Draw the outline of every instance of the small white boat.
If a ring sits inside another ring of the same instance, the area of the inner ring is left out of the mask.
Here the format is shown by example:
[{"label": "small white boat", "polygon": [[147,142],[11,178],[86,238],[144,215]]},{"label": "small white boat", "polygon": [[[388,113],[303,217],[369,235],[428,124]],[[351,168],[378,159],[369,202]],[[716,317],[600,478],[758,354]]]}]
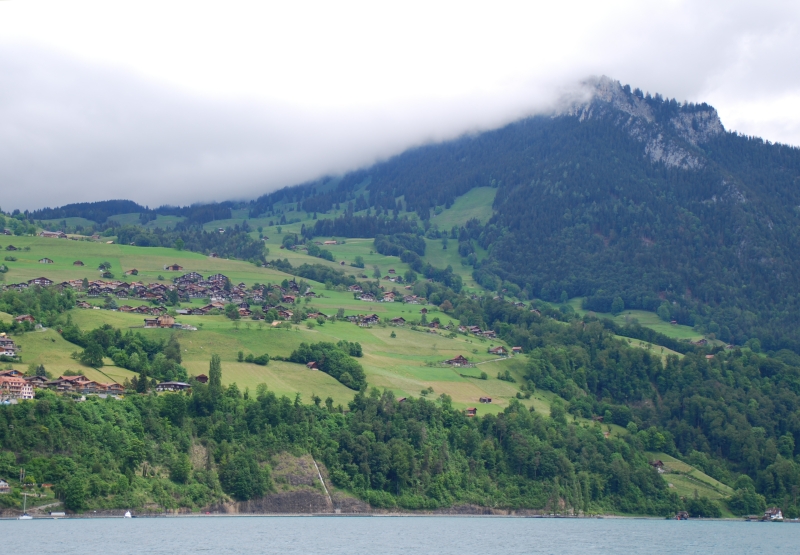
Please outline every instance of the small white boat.
[{"label": "small white boat", "polygon": [[23,493],[24,499],[24,503],[23,514],[17,519],[22,520],[31,520],[34,518],[28,514],[27,513],[26,507],[27,503],[27,498],[28,494],[26,492],[24,495]]},{"label": "small white boat", "polygon": [[124,518],[132,518],[131,512],[130,511],[126,511],[124,515]]}]

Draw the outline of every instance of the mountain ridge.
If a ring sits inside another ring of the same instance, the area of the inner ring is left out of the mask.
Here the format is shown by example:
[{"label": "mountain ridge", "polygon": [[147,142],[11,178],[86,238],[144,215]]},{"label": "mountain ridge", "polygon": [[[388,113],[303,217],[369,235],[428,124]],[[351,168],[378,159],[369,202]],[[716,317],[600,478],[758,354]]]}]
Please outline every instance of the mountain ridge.
[{"label": "mountain ridge", "polygon": [[[231,210],[246,209],[251,217],[265,216],[285,219],[295,209],[321,215],[336,212],[339,218],[368,210],[385,219],[417,217],[421,235],[456,239],[465,264],[473,265],[473,276],[485,289],[554,302],[564,297],[586,297],[585,308],[608,313],[617,297],[627,307],[661,312],[671,319],[718,335],[723,341],[743,344],[755,337],[770,348],[788,347],[800,353],[800,332],[792,331],[792,314],[800,309],[800,287],[791,280],[792,269],[800,260],[800,187],[800,150],[726,131],[715,109],[707,104],[677,103],[601,76],[584,84],[593,94],[564,104],[553,113],[525,118],[498,129],[408,150],[387,160],[340,176],[284,188],[248,202],[156,210],[170,214],[186,214],[188,226],[231,217]],[[429,221],[432,214],[450,207],[459,196],[482,185],[497,189],[490,221],[443,231]],[[468,259],[477,244],[490,253],[484,262]],[[363,232],[358,225],[336,226],[354,237]]]}]

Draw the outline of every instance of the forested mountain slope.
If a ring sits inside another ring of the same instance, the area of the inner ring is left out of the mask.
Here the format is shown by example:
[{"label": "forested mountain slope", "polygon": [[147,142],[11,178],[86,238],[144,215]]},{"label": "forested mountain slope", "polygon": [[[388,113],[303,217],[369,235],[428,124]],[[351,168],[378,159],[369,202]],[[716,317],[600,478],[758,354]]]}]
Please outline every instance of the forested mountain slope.
[{"label": "forested mountain slope", "polygon": [[[327,211],[337,202],[353,202],[356,210],[369,206],[387,214],[410,210],[426,220],[434,209],[450,206],[456,197],[476,186],[497,186],[494,218],[484,227],[469,226],[458,234],[460,241],[475,240],[490,251],[489,259],[476,267],[476,279],[490,290],[521,288],[521,295],[553,301],[566,297],[586,296],[586,308],[607,313],[618,296],[627,308],[658,310],[665,319],[702,327],[724,341],[742,344],[756,336],[766,348],[800,350],[800,336],[792,324],[798,309],[799,281],[792,278],[792,268],[800,259],[798,228],[800,221],[800,150],[726,132],[712,106],[682,104],[601,79],[590,102],[571,106],[554,115],[532,117],[494,131],[411,150],[376,166],[344,176],[333,192],[317,193],[301,186],[305,210]],[[353,194],[366,183],[366,195]]]},{"label": "forested mountain slope", "polygon": [[[166,207],[142,212],[143,222],[157,213],[185,215],[187,228],[236,214],[274,218],[280,224],[301,210],[318,221],[304,235],[370,237],[377,233],[418,232],[435,239],[443,235],[459,240],[458,250],[465,262],[474,266],[474,279],[491,291],[503,289],[516,296],[552,301],[584,296],[586,309],[605,313],[621,306],[656,311],[663,319],[700,327],[700,331],[741,346],[756,337],[766,350],[789,348],[800,353],[800,333],[794,324],[800,303],[800,283],[791,272],[800,259],[800,187],[800,149],[726,132],[715,110],[706,104],[683,104],[602,78],[591,84],[591,100],[565,106],[556,113],[527,118],[499,129],[410,150],[371,167],[270,193],[252,201],[176,208]],[[454,200],[475,187],[495,187],[494,216],[488,223],[470,222],[451,230],[438,230],[429,222],[432,214],[452,206]],[[114,206],[75,205],[31,214],[30,218],[78,216],[91,219],[98,210],[107,218]],[[485,261],[469,255],[478,244],[490,252]],[[419,217],[422,225],[401,219],[406,215]]]}]

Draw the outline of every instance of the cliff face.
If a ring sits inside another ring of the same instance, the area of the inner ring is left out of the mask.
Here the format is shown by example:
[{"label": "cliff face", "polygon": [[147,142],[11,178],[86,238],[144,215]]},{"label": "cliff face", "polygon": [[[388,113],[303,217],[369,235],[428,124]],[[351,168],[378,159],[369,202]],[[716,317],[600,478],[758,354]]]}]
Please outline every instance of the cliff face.
[{"label": "cliff face", "polygon": [[323,465],[318,466],[310,455],[296,457],[286,452],[275,456],[272,462],[272,477],[274,484],[274,491],[263,497],[246,501],[221,504],[208,508],[212,512],[231,514],[324,514],[329,513],[354,514],[367,513],[373,511],[369,505],[347,494],[334,490]]},{"label": "cliff face", "polygon": [[588,100],[571,103],[555,113],[553,117],[566,116],[576,117],[581,121],[600,118],[610,120],[617,126],[627,131],[630,136],[643,144],[643,155],[653,162],[662,162],[668,166],[686,169],[697,169],[704,165],[702,152],[696,147],[722,134],[725,130],[715,109],[707,105],[680,105],[674,101],[667,103],[666,110],[658,103],[658,109],[639,91],[633,91],[627,86],[623,87],[619,82],[604,76],[584,83],[588,91]]}]

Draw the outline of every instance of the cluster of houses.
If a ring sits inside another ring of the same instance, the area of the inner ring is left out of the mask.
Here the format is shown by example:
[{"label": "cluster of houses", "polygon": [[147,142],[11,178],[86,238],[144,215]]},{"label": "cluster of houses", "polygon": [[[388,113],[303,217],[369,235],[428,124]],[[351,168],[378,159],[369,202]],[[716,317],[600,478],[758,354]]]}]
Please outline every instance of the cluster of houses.
[{"label": "cluster of houses", "polygon": [[479,326],[459,326],[458,328],[459,332],[464,333],[469,333],[477,336],[486,338],[491,339],[496,339],[496,332],[490,329],[486,330],[482,330]]},{"label": "cluster of houses", "polygon": [[[175,310],[178,315],[204,315],[214,311],[223,311],[227,304],[235,304],[241,317],[252,316],[251,305],[262,307],[264,312],[275,309],[280,319],[291,319],[294,313],[293,306],[300,297],[316,297],[315,293],[309,289],[302,293],[294,277],[285,288],[278,284],[250,289],[243,283],[236,285],[231,284],[228,277],[222,274],[214,274],[207,278],[195,272],[191,272],[174,279],[172,284],[93,280],[85,288],[82,280],[71,280],[56,284],[53,280],[41,277],[20,283],[7,285],[7,289],[23,290],[33,286],[56,286],[62,289],[69,288],[75,291],[85,291],[89,298],[135,299],[154,303],[166,303],[170,291],[175,291],[180,299],[208,298],[210,303],[201,307]],[[187,326],[177,323],[167,315],[167,308],[153,304],[134,306],[124,304],[115,309],[121,312],[154,316],[145,320],[145,328],[173,328],[192,329]],[[270,293],[279,298],[287,305],[263,303]],[[85,301],[79,301],[75,306],[85,309],[100,308]],[[307,313],[306,318],[329,318],[324,313]],[[32,317],[26,315],[16,319],[27,318],[33,321]],[[129,270],[128,275],[135,275],[136,270]]]},{"label": "cluster of houses", "polygon": [[46,388],[61,392],[68,392],[86,394],[96,394],[100,393],[111,394],[120,394],[124,392],[124,388],[116,383],[102,383],[89,379],[82,375],[76,376],[61,376],[55,380],[51,380],[44,376],[26,376],[18,370],[14,369],[0,371],[0,400],[7,401],[13,399],[17,400],[34,399],[34,389]]},{"label": "cluster of houses", "polygon": [[[117,383],[103,383],[92,380],[83,375],[73,376],[61,376],[53,380],[43,376],[26,376],[17,369],[0,371],[0,402],[8,402],[14,400],[34,399],[34,389],[45,388],[50,389],[59,393],[65,393],[109,395],[122,395],[125,391],[124,387]],[[157,384],[156,390],[160,392],[180,392],[190,390],[192,385],[184,382],[168,381]],[[207,376],[201,374],[194,379],[205,384],[208,380]]]},{"label": "cluster of houses", "polygon": [[14,340],[5,333],[0,333],[0,356],[3,356],[11,358],[16,358],[20,349],[15,343]]},{"label": "cluster of houses", "polygon": [[[368,292],[364,292],[362,286],[358,284],[354,284],[348,288],[349,291],[357,295],[356,299],[366,302],[397,302],[401,295],[394,291],[384,292],[380,298]],[[413,295],[402,295],[402,302],[405,304],[425,304],[427,299]],[[407,290],[411,288],[410,286],[406,286]]]},{"label": "cluster of houses", "polygon": [[346,320],[359,326],[360,327],[370,327],[379,323],[381,318],[376,314],[364,315],[355,315],[347,316]]},{"label": "cluster of houses", "polygon": [[99,394],[111,394],[115,395],[124,393],[124,387],[117,383],[103,383],[91,380],[82,375],[77,376],[61,376],[54,380],[49,380],[46,378],[37,376],[25,378],[33,382],[34,387],[41,387],[51,389],[62,393]]},{"label": "cluster of houses", "polygon": [[[509,356],[509,352],[507,348],[503,346],[499,346],[495,347],[490,347],[487,353],[498,356],[505,357]],[[522,347],[516,346],[511,348],[510,354],[515,355],[522,354]]]}]

